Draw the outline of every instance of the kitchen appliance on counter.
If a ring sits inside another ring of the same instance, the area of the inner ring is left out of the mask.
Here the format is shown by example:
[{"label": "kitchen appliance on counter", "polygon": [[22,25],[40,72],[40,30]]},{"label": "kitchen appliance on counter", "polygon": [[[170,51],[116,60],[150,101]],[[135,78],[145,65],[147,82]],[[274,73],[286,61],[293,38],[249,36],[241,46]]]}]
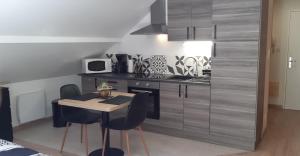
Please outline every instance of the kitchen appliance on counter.
[{"label": "kitchen appliance on counter", "polygon": [[107,73],[112,72],[112,70],[111,59],[84,59],[82,62],[82,72],[85,73],[89,74],[92,73]]},{"label": "kitchen appliance on counter", "polygon": [[149,97],[146,99],[143,100],[148,101],[149,101],[149,105],[147,108],[147,118],[160,120],[160,95],[159,86],[159,82],[143,81],[130,80],[129,82],[128,80],[128,92],[131,93],[149,93]]},{"label": "kitchen appliance on counter", "polygon": [[126,54],[116,54],[117,62],[114,66],[114,73],[128,73],[128,55]]}]

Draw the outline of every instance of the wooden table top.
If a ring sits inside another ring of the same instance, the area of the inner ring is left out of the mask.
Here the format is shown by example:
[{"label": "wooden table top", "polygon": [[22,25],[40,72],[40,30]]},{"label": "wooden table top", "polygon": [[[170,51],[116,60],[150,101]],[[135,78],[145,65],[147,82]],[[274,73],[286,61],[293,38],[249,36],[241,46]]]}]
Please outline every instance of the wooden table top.
[{"label": "wooden table top", "polygon": [[[129,104],[129,102],[123,103],[125,104],[115,105],[103,103],[100,102],[105,100],[106,99],[97,98],[96,99],[92,99],[87,101],[74,100],[68,99],[59,100],[58,103],[59,105],[68,106],[74,107],[87,109],[99,111],[106,112],[111,112],[127,107]],[[118,96],[120,95],[133,97],[135,94],[130,93],[120,92],[113,91],[111,94],[113,97]]]}]

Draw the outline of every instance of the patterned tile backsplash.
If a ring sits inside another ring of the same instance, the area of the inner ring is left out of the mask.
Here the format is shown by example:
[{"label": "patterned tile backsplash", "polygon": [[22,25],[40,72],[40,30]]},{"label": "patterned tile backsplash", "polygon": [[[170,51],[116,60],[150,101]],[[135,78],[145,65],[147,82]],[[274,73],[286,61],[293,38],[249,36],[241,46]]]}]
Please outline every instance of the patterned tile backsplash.
[{"label": "patterned tile backsplash", "polygon": [[[206,56],[195,56],[191,57],[185,56],[171,56],[159,55],[145,56],[138,54],[136,55],[128,55],[128,60],[133,60],[134,66],[134,72],[137,73],[143,73],[148,74],[152,73],[159,74],[167,74],[180,75],[193,76],[196,74],[198,69],[198,75],[202,75],[202,70],[211,69],[211,58]],[[106,54],[105,57],[108,58],[112,59],[114,65],[117,61],[115,54]]]}]

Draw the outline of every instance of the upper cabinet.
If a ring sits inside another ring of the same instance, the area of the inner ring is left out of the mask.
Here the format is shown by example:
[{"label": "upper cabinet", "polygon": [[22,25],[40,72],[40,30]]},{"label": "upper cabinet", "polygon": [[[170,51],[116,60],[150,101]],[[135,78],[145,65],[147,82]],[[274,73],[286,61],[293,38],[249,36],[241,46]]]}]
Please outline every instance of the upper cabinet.
[{"label": "upper cabinet", "polygon": [[212,0],[168,0],[168,31],[169,41],[177,41],[210,40],[213,38],[212,17]]},{"label": "upper cabinet", "polygon": [[259,40],[260,34],[260,29],[261,7],[261,0],[213,0],[213,17],[212,15],[213,22],[216,26],[216,32],[215,39],[219,41],[234,41],[234,40],[238,41],[247,40],[245,41],[254,40]]}]

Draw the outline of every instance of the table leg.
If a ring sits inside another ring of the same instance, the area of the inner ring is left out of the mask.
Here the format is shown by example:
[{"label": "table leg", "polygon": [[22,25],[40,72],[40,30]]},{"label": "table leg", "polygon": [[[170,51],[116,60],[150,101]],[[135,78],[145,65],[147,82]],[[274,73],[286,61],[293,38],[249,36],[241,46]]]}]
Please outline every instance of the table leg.
[{"label": "table leg", "polygon": [[[110,147],[110,131],[108,128],[107,133],[107,135],[105,149],[106,147],[105,152],[105,156],[124,156],[124,152],[121,149],[113,148]],[[107,112],[102,112],[102,120],[103,124],[108,124],[110,120],[109,117],[109,113]],[[96,150],[89,154],[89,156],[101,156],[102,154],[102,149],[98,149],[100,150]],[[102,130],[102,135],[103,137],[101,138],[104,138],[105,129],[103,127]]]}]

